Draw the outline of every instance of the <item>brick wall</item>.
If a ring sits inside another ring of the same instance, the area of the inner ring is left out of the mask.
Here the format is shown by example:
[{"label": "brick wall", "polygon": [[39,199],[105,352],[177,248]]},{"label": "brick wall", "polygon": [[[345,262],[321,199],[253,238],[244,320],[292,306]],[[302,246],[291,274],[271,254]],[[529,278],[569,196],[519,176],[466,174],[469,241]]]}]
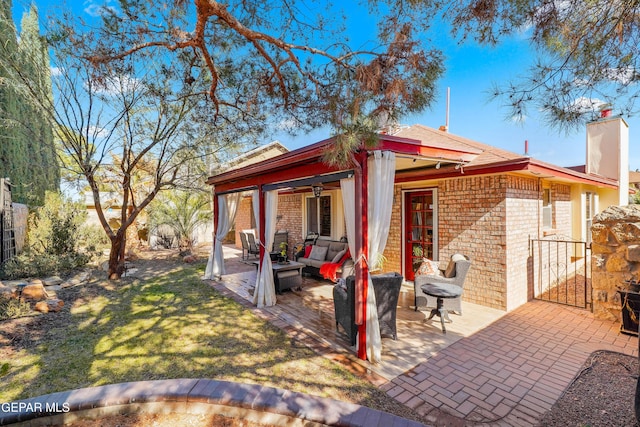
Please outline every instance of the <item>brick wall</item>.
[{"label": "brick wall", "polygon": [[539,228],[541,224],[542,193],[537,179],[509,176],[507,180],[506,219],[506,241],[507,245],[506,272],[507,295],[506,310],[511,310],[533,298],[534,271],[529,249],[530,238],[536,238],[539,234]]},{"label": "brick wall", "polygon": [[[538,236],[542,195],[537,179],[503,175],[478,177],[463,177],[426,184],[422,188],[437,188],[439,260],[446,260],[455,252],[467,254],[472,260],[472,267],[467,278],[463,300],[504,310],[510,310],[529,300],[532,295],[532,270],[529,255],[529,238]],[[402,252],[403,248],[402,233],[402,185],[397,185],[394,192],[394,208],[391,220],[391,228],[385,252],[386,262],[384,271],[402,271]],[[567,185],[557,189],[557,200],[564,202],[569,196]]]},{"label": "brick wall", "polygon": [[571,190],[570,186],[556,183],[551,183],[551,195],[553,206],[553,226],[556,233],[565,237],[571,238],[572,234],[571,200]]},{"label": "brick wall", "polygon": [[281,194],[278,199],[278,211],[277,215],[282,217],[277,223],[276,230],[283,230],[288,232],[288,240],[289,248],[292,249],[295,244],[303,241],[305,236],[302,236],[302,194]]},{"label": "brick wall", "polygon": [[246,197],[241,197],[236,215],[235,224],[235,245],[237,248],[241,248],[241,242],[239,236],[240,231],[253,228],[252,221],[252,199],[250,195]]},{"label": "brick wall", "polygon": [[506,251],[506,233],[505,222],[506,210],[505,201],[507,176],[482,176],[478,177],[463,177],[440,182],[438,186],[439,246],[439,260],[447,260],[452,254],[459,252],[469,256],[472,261],[472,266],[466,279],[463,300],[500,309],[506,309],[506,279],[505,275]]},{"label": "brick wall", "polygon": [[[283,230],[288,231],[288,242],[290,249],[297,243],[304,240],[304,236],[302,236],[302,194],[279,194],[277,215],[281,217],[276,226],[276,231]],[[241,244],[239,236],[239,232],[246,229],[251,229],[255,227],[252,223],[252,199],[250,196],[241,198],[235,221],[236,239],[236,247],[241,248]]]}]

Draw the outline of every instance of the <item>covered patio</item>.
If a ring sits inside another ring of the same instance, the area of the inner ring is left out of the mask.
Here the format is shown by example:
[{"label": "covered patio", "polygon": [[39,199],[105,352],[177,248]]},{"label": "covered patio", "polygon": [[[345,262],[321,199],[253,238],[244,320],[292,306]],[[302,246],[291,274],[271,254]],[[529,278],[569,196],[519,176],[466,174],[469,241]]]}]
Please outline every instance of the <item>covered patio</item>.
[{"label": "covered patio", "polygon": [[[506,312],[463,301],[464,316],[451,315],[453,323],[447,324],[447,333],[443,335],[438,318],[425,322],[430,310],[414,311],[413,285],[407,283],[403,284],[397,309],[397,331],[398,339],[382,338],[382,360],[375,364],[355,358],[355,347],[350,346],[349,340],[343,329],[336,330],[332,295],[333,283],[311,277],[304,277],[301,289],[286,291],[279,295],[277,305],[257,309],[268,317],[283,329],[290,329],[296,333],[302,332],[327,349],[348,357],[351,363],[359,364],[362,370],[381,377],[380,382],[388,382],[426,361],[437,354],[443,349],[463,338],[471,336],[503,316]],[[217,289],[228,293],[235,299],[255,308],[252,302],[255,289],[257,271],[251,262],[242,261],[242,251],[232,246],[223,246],[227,274],[212,282]]]},{"label": "covered patio", "polygon": [[216,228],[214,247],[205,274],[206,279],[217,279],[227,274],[223,256],[222,241],[231,228],[238,206],[241,194],[251,194],[253,214],[255,218],[256,238],[260,250],[258,269],[252,301],[259,308],[275,306],[277,300],[270,256],[277,228],[279,199],[282,194],[313,191],[317,199],[316,188],[325,186],[334,188],[337,206],[331,208],[331,216],[340,211],[341,227],[334,226],[326,235],[329,239],[347,241],[353,263],[355,306],[354,321],[358,329],[356,351],[359,358],[375,363],[381,361],[382,342],[371,275],[372,271],[383,272],[384,252],[389,234],[394,203],[394,185],[398,173],[415,170],[417,165],[439,169],[443,164],[459,170],[480,151],[437,144],[428,144],[412,139],[382,135],[375,150],[363,148],[351,155],[347,165],[338,166],[326,163],[324,155],[335,143],[335,139],[329,139],[277,157],[268,161],[215,175],[206,182],[212,186],[214,197],[214,221]]}]

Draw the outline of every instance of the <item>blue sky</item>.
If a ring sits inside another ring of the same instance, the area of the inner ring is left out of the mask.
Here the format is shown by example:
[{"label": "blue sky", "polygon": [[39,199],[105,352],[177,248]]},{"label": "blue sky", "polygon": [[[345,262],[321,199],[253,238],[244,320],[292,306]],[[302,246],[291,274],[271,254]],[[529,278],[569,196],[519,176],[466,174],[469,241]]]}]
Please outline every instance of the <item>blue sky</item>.
[{"label": "blue sky", "polygon": [[[446,123],[446,90],[450,87],[449,129],[450,133],[519,153],[524,153],[524,140],[529,141],[529,155],[538,159],[562,166],[573,166],[585,163],[585,128],[575,130],[568,134],[550,128],[535,110],[530,111],[524,123],[517,123],[506,118],[507,110],[500,107],[500,101],[489,101],[489,93],[493,83],[503,83],[521,76],[535,61],[535,57],[524,39],[513,38],[494,48],[477,46],[472,43],[459,45],[441,33],[435,41],[444,52],[446,59],[446,74],[437,84],[438,92],[437,102],[425,112],[404,118],[400,123],[409,125],[417,123],[436,128]],[[274,136],[290,149],[295,149],[316,142],[329,136],[330,129],[320,129],[308,135],[291,136],[284,133]],[[624,118],[629,125],[630,141],[630,170],[640,169],[640,118]],[[353,33],[363,37],[372,34],[371,19],[360,15],[349,26]],[[97,1],[92,0],[66,1],[67,6],[72,7],[77,13],[86,14],[96,10]],[[41,16],[45,16],[54,8],[60,7],[60,1],[38,0],[36,4]],[[14,14],[18,22],[26,3],[21,0],[14,0]]]}]

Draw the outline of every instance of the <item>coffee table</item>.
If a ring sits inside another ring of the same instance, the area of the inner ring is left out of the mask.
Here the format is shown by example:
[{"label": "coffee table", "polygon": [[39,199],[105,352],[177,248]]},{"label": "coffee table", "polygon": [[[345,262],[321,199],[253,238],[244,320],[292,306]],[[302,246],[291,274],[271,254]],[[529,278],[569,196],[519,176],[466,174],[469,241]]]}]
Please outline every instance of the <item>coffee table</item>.
[{"label": "coffee table", "polygon": [[[301,287],[302,283],[302,270],[305,265],[295,261],[288,261],[285,263],[280,263],[272,262],[272,268],[274,280],[275,290],[277,294],[281,294],[283,290],[285,290],[297,287]],[[251,261],[258,268],[259,266],[259,261]]]}]

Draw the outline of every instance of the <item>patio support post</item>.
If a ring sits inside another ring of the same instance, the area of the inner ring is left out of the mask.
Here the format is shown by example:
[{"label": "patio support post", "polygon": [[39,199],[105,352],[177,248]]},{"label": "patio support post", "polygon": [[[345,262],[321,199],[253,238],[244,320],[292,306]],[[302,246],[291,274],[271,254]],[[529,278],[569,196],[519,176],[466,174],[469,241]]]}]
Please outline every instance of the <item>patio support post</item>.
[{"label": "patio support post", "polygon": [[262,265],[265,251],[264,242],[266,241],[265,236],[265,229],[266,225],[265,210],[266,212],[265,203],[265,199],[262,185],[258,185],[259,203],[259,227],[260,235],[258,236],[259,240],[260,271],[262,269]]},{"label": "patio support post", "polygon": [[213,230],[212,234],[214,243],[215,245],[215,235],[217,231],[218,218],[219,214],[219,207],[217,201],[217,196],[215,190],[215,186],[213,186],[212,192],[213,214]]},{"label": "patio support post", "polygon": [[357,257],[356,272],[356,292],[360,291],[359,297],[356,296],[357,305],[356,309],[361,313],[360,317],[361,321],[358,325],[358,357],[363,360],[367,360],[366,344],[367,302],[368,286],[368,265],[366,261],[368,256],[368,178],[367,155],[367,151],[361,151],[357,157],[360,168],[359,184],[357,181],[358,177],[356,173],[355,198],[361,202],[356,203],[358,211],[356,214],[356,236],[358,256]]}]

